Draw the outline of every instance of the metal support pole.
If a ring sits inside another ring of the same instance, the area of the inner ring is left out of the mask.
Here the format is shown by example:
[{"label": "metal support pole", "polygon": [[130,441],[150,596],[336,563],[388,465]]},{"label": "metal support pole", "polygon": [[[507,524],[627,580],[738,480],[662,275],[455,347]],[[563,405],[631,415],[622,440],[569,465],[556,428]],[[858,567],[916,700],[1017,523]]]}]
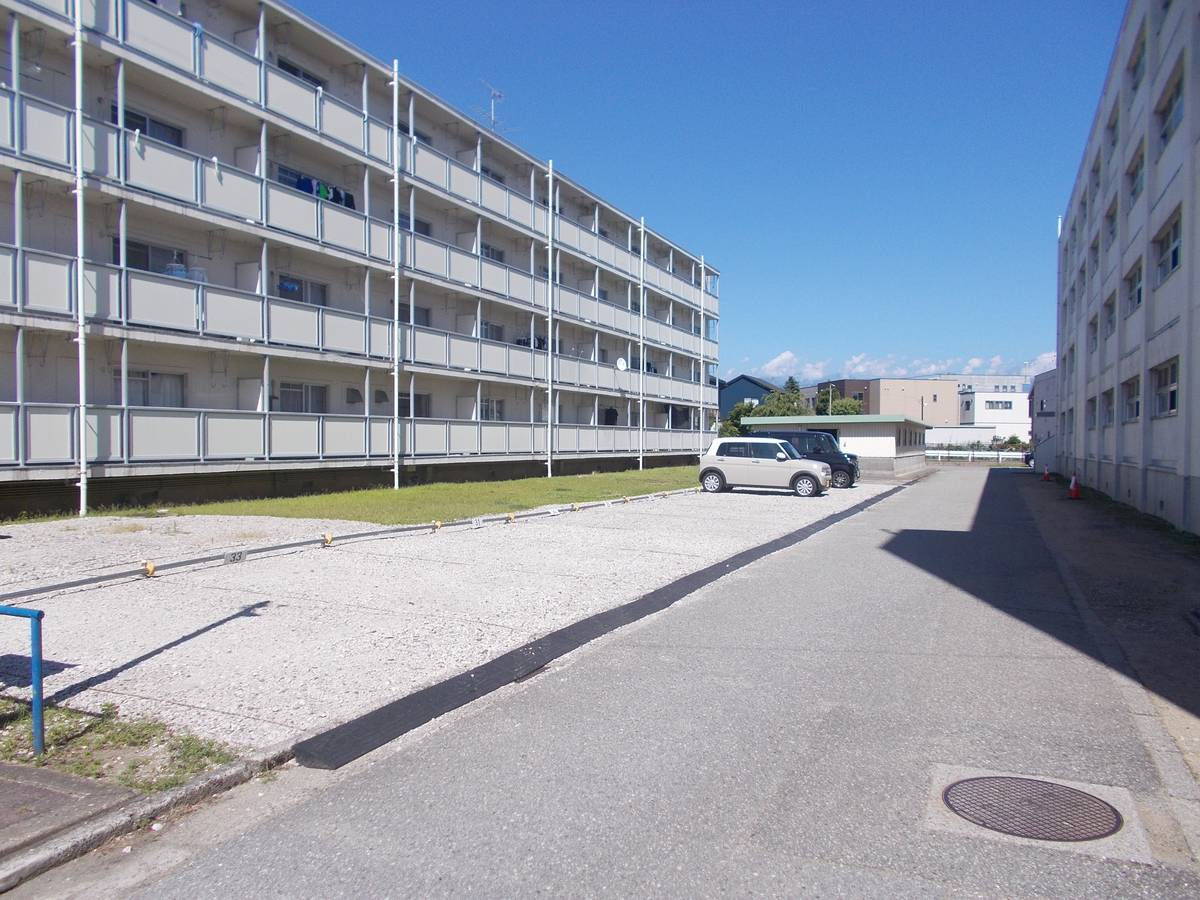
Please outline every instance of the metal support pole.
[{"label": "metal support pole", "polygon": [[117,156],[118,178],[121,184],[126,184],[128,166],[126,156],[126,142],[124,136],[126,105],[126,81],[124,65],[124,60],[118,57],[116,63],[116,96]]},{"label": "metal support pole", "polygon": [[[399,154],[400,150],[399,125],[399,92],[398,59],[394,59],[392,67],[392,180],[393,198],[392,221],[393,244],[392,251],[393,322],[392,373],[393,411],[392,436],[392,460],[393,490],[400,487],[400,406],[399,401],[400,379],[400,256],[401,242],[399,221],[400,184]],[[410,214],[410,229],[413,222]]]},{"label": "metal support pole", "polygon": [[129,417],[129,377],[128,354],[128,339],[123,337],[120,344],[121,355],[120,362],[120,378],[121,430],[122,438],[121,442],[122,458],[125,464],[129,464],[129,438],[130,434]]},{"label": "metal support pole", "polygon": [[553,476],[553,446],[555,418],[554,387],[554,296],[555,272],[554,239],[556,215],[554,170],[552,159],[548,164],[548,179],[547,256],[548,262],[547,285],[547,440],[546,474],[548,478]]},{"label": "metal support pole", "polygon": [[16,432],[17,446],[17,461],[19,466],[24,465],[26,452],[25,415],[25,330],[23,326],[16,326],[15,333],[14,360],[15,364],[15,380],[17,411],[17,428]]},{"label": "metal support pole", "polygon": [[647,363],[645,353],[644,329],[646,305],[645,276],[645,261],[646,245],[644,216],[639,222],[639,273],[638,277],[639,305],[639,413],[638,459],[639,470],[644,469],[644,439],[646,406],[645,405],[645,372]]},{"label": "metal support pole", "polygon": [[702,454],[706,448],[705,434],[707,430],[704,412],[704,402],[707,383],[707,377],[704,359],[704,326],[705,328],[703,305],[705,270],[705,257],[701,254],[700,263],[700,332],[698,346],[700,373],[699,408],[699,427],[700,433],[699,450]]},{"label": "metal support pole", "polygon": [[20,170],[14,170],[13,200],[14,204],[13,220],[15,252],[15,295],[14,299],[18,309],[23,308],[26,303],[25,293],[24,262],[24,220],[25,216],[24,193],[24,172]]},{"label": "metal support pole", "polygon": [[79,467],[79,516],[86,516],[88,508],[86,321],[84,282],[84,242],[85,236],[84,215],[83,132],[83,70],[82,3],[75,2],[73,17],[74,83],[74,142],[73,151],[76,227],[75,280],[74,291],[77,322],[78,404],[77,454]]},{"label": "metal support pole", "polygon": [[30,619],[31,665],[31,697],[34,755],[41,756],[45,749],[45,739],[43,709],[44,704],[43,687],[43,670],[41,620],[44,614],[40,611]]},{"label": "metal support pole", "polygon": [[20,20],[16,12],[10,12],[10,57],[14,112],[13,118],[14,130],[13,136],[15,149],[18,154],[22,153],[24,148],[22,115],[21,56]]}]

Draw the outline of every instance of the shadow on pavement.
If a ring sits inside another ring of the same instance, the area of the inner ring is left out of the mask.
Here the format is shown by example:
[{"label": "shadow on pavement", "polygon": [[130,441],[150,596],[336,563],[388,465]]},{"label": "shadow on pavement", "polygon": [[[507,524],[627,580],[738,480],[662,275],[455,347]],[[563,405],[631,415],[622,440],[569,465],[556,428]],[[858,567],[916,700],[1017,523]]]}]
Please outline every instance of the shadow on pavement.
[{"label": "shadow on pavement", "polygon": [[[1105,664],[1105,660],[1075,608],[1063,584],[1049,542],[1068,565],[1093,610],[1116,638],[1146,688],[1193,716],[1200,715],[1200,679],[1191,676],[1200,660],[1200,642],[1180,613],[1179,604],[1200,605],[1200,558],[1180,551],[1162,531],[1131,521],[1106,501],[1068,501],[1061,485],[1039,483],[1035,473],[1018,469],[989,470],[970,531],[904,529],[884,543],[885,550]],[[1192,583],[1192,600],[1182,600],[1171,584],[1184,585]],[[1178,570],[1173,579],[1164,579],[1161,569],[1172,561]],[[1043,541],[1038,522],[1048,538]]]}]

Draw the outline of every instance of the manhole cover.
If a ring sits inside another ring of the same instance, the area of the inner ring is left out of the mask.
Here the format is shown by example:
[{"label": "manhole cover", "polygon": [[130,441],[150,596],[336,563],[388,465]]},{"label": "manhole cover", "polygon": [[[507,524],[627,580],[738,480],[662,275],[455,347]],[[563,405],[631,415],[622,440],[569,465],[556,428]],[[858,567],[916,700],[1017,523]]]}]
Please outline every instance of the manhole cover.
[{"label": "manhole cover", "polygon": [[1005,776],[966,778],[952,784],[943,791],[943,800],[949,809],[971,822],[994,831],[1026,838],[1051,841],[1088,841],[1110,836],[1122,828],[1123,820],[1118,811],[1103,800],[1074,788],[1040,780]]}]

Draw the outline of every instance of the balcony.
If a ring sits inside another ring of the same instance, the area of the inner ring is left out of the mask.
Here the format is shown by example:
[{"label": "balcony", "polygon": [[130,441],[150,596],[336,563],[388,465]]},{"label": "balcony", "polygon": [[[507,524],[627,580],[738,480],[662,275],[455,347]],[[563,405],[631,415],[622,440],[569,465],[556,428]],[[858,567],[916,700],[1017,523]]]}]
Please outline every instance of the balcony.
[{"label": "balcony", "polygon": [[[326,460],[384,460],[392,454],[393,418],[231,410],[88,406],[87,413],[88,457],[92,464],[119,465]],[[545,453],[546,424],[445,419],[401,419],[399,452],[406,457],[521,456]],[[72,465],[77,444],[78,407],[72,405],[0,403],[0,465],[45,466]],[[555,424],[555,453],[608,453],[637,452],[639,444],[638,428]],[[704,435],[697,431],[646,428],[643,442],[646,452],[699,452]]]}]

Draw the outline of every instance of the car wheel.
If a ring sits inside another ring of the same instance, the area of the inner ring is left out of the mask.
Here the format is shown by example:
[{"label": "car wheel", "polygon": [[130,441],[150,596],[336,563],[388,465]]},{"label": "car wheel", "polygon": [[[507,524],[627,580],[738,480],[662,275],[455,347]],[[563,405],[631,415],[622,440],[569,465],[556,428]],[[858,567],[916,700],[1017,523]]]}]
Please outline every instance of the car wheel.
[{"label": "car wheel", "polygon": [[843,470],[839,470],[834,472],[832,476],[832,485],[837,488],[848,488],[852,486],[853,481],[849,473]]},{"label": "car wheel", "polygon": [[709,471],[704,474],[701,479],[701,485],[704,491],[711,493],[715,493],[723,491],[725,487],[724,479],[719,472]]},{"label": "car wheel", "polygon": [[799,475],[792,481],[792,487],[796,494],[802,497],[810,497],[819,495],[820,491],[819,485],[816,479],[808,475]]}]

